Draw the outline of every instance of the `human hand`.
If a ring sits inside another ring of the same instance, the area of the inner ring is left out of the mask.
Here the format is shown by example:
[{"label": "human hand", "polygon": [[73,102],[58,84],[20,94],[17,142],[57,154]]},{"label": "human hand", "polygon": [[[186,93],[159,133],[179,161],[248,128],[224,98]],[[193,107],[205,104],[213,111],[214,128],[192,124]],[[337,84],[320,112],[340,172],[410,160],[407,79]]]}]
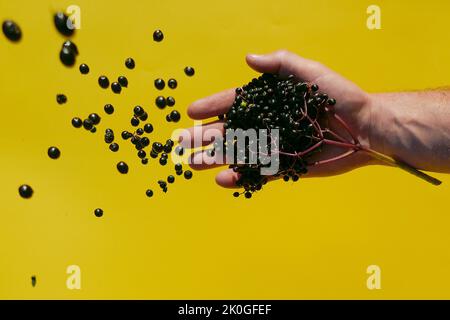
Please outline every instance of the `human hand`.
[{"label": "human hand", "polygon": [[[303,81],[317,84],[320,91],[327,93],[329,97],[336,99],[335,112],[346,122],[354,136],[358,139],[361,144],[367,147],[371,148],[370,131],[372,114],[370,100],[370,96],[353,83],[319,63],[298,56],[288,51],[282,50],[266,55],[247,55],[246,59],[249,66],[260,73],[271,73],[286,77],[292,74]],[[195,120],[203,120],[226,113],[232,105],[235,98],[235,89],[230,89],[196,101],[188,107],[188,115]],[[309,167],[305,177],[311,177],[335,175],[375,162],[370,156],[364,153],[358,152],[340,160]],[[180,141],[184,147],[191,147],[195,138],[202,140],[202,145],[207,145],[213,142],[210,135],[204,133],[213,130],[223,133],[223,121],[212,121],[202,126],[202,133],[192,127],[181,134]],[[227,169],[219,173],[216,178],[217,183],[224,187],[234,187],[239,177],[237,172]],[[216,167],[221,164],[210,164],[211,161],[205,161],[206,153],[200,151],[192,155],[192,168],[200,170]],[[332,158],[342,153],[342,148],[334,146],[326,145],[321,152],[313,156],[313,161]],[[332,118],[329,124],[330,129],[347,138],[349,134]]]}]

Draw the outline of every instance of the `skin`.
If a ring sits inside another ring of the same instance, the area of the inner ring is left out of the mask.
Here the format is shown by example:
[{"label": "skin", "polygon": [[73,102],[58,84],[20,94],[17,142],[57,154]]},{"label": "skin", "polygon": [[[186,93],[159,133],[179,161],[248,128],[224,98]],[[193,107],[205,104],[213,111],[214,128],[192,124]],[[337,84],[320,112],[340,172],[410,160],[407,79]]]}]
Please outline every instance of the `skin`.
[{"label": "skin", "polygon": [[[246,58],[247,64],[257,72],[277,74],[284,77],[292,74],[305,81],[319,85],[319,90],[338,100],[335,106],[336,112],[348,125],[362,145],[397,159],[401,159],[416,168],[435,172],[450,173],[450,91],[445,89],[429,91],[379,94],[369,94],[353,83],[318,62],[306,59],[288,51],[283,50],[264,55],[249,54]],[[226,113],[233,103],[235,96],[234,89],[229,89],[194,102],[188,107],[188,115],[195,120],[205,120]],[[320,177],[341,174],[363,166],[378,164],[384,164],[362,152],[358,152],[348,157],[331,163],[310,167],[305,177]],[[223,187],[234,187],[239,175],[226,168],[216,176],[216,182]],[[195,169],[201,170],[219,166],[207,161],[205,153],[200,151],[192,154],[196,164],[190,164]],[[326,159],[343,152],[341,148],[327,145],[315,160]],[[184,147],[191,147],[194,137],[194,128],[189,128],[182,133],[179,140]],[[223,121],[213,121],[202,126],[204,133],[213,128],[219,134],[223,133]],[[202,133],[196,134],[205,146],[214,140]],[[334,122],[329,124],[330,128],[345,136],[349,136]]]}]

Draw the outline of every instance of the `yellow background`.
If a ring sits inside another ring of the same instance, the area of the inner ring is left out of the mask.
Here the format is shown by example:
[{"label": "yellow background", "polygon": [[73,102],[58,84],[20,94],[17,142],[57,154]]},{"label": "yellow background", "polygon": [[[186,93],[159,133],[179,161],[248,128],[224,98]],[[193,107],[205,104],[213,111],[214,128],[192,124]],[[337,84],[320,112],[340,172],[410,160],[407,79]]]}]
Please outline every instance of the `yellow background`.
[{"label": "yellow background", "polygon": [[[260,53],[285,48],[326,64],[371,92],[429,88],[448,85],[450,47],[448,40],[450,3],[446,1],[376,1],[382,12],[382,30],[370,31],[366,28],[366,9],[374,1],[137,1],[88,0],[66,1],[14,1],[0,0],[0,19],[14,18],[22,28],[24,35],[20,44],[13,44],[0,35],[1,148],[0,167],[0,298],[128,298],[149,299],[246,298],[263,299],[338,298],[450,298],[450,243],[449,176],[436,174],[444,183],[439,187],[432,186],[399,170],[383,167],[364,168],[340,177],[304,180],[296,184],[275,182],[250,200],[232,198],[230,191],[216,187],[213,177],[217,171],[195,172],[192,181],[179,179],[164,196],[157,187],[156,181],[167,176],[172,166],[141,165],[130,145],[122,143],[119,153],[111,153],[103,140],[104,128],[114,128],[118,140],[123,129],[130,129],[129,121],[133,105],[140,104],[148,110],[155,129],[152,140],[167,138],[176,125],[164,122],[165,113],[154,106],[156,91],[152,81],[158,77],[179,79],[179,88],[175,91],[165,89],[164,95],[173,94],[184,117],[177,127],[191,126],[185,112],[188,103],[222,89],[242,84],[255,75],[245,64],[244,55],[249,52]],[[73,38],[81,51],[77,63],[87,62],[91,69],[90,75],[81,76],[77,69],[64,68],[57,57],[63,38],[53,27],[52,13],[76,3],[81,9],[82,27]],[[120,96],[99,88],[97,78],[102,73],[112,78],[125,74],[131,84]],[[103,115],[96,135],[70,125],[73,116],[85,117],[93,111]],[[382,290],[369,291],[366,287],[366,267],[372,264],[380,265],[382,273]],[[79,265],[82,273],[82,290],[66,289],[66,267],[73,264]],[[36,192],[31,200],[23,200],[18,196],[17,187],[29,183]],[[47,158],[47,148],[52,145],[60,147],[63,156],[56,161]],[[114,166],[120,159],[129,162],[130,174],[119,175]],[[152,32],[158,28],[164,30],[165,40],[159,44],[152,41]],[[135,58],[137,66],[133,72],[124,68],[124,59],[130,56]],[[69,100],[65,106],[56,105],[56,93],[65,93]],[[117,110],[113,116],[104,115],[103,106],[111,102]],[[197,74],[189,79],[182,71],[186,65],[194,66]],[[104,216],[99,219],[92,214],[96,207],[104,208]],[[147,199],[144,192],[149,186],[156,192],[153,198]],[[31,275],[37,275],[37,287],[31,287]]]}]

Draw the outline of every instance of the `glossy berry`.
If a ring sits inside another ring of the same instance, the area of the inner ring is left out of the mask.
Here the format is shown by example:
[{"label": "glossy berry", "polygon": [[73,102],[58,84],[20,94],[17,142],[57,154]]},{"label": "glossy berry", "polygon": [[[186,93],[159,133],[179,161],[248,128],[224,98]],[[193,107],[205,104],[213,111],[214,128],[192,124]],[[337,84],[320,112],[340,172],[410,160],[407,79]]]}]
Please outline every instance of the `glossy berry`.
[{"label": "glossy berry", "polygon": [[83,122],[83,127],[87,130],[91,130],[93,127],[94,126],[92,121],[89,119],[85,119]]},{"label": "glossy berry", "polygon": [[90,130],[91,133],[95,133],[97,130],[97,128],[96,127],[92,127]]},{"label": "glossy berry", "polygon": [[130,58],[127,58],[125,62],[125,66],[129,69],[134,69],[135,67],[135,63],[134,59]]},{"label": "glossy berry", "polygon": [[127,131],[122,131],[121,135],[122,139],[126,140],[131,138],[133,135],[133,134]]},{"label": "glossy berry", "polygon": [[165,81],[163,79],[159,78],[157,79],[155,79],[154,84],[156,89],[161,90],[163,90],[165,86]]},{"label": "glossy berry", "polygon": [[111,85],[111,90],[116,94],[120,94],[122,90],[122,86],[117,82],[113,82]]},{"label": "glossy berry", "polygon": [[177,81],[174,79],[172,78],[168,80],[168,87],[172,89],[175,89],[177,86]]},{"label": "glossy berry", "polygon": [[104,109],[105,113],[110,115],[114,113],[114,109],[113,105],[109,104],[106,104],[104,107]]},{"label": "glossy berry", "polygon": [[28,185],[24,184],[19,187],[19,193],[22,198],[26,198],[27,199],[32,197],[33,193],[33,189]]},{"label": "glossy berry", "polygon": [[110,83],[108,78],[105,76],[100,76],[98,80],[98,82],[101,88],[106,89],[108,88]]},{"label": "glossy berry", "polygon": [[132,126],[136,127],[138,126],[140,122],[138,118],[134,117],[133,117],[130,122]]},{"label": "glossy berry", "polygon": [[100,116],[96,113],[91,113],[89,116],[89,118],[92,122],[94,125],[98,125],[99,124],[101,120]]},{"label": "glossy berry", "polygon": [[167,102],[167,106],[171,107],[175,105],[175,100],[172,96],[168,96],[170,97],[167,97],[166,102]]},{"label": "glossy berry", "polygon": [[169,175],[167,178],[167,182],[170,183],[174,183],[175,179],[176,178],[172,175]]},{"label": "glossy berry", "polygon": [[152,133],[153,131],[153,127],[151,123],[148,123],[144,125],[144,128],[143,128],[146,133]]},{"label": "glossy berry", "polygon": [[155,103],[158,108],[163,109],[166,107],[166,101],[164,97],[163,96],[159,96],[155,99]]},{"label": "glossy berry", "polygon": [[65,36],[69,36],[73,35],[75,28],[72,23],[72,22],[66,14],[62,12],[57,12],[54,16],[54,22],[55,26],[60,33]]},{"label": "glossy berry", "polygon": [[89,73],[90,69],[88,65],[83,63],[83,65],[82,63],[79,67],[80,73],[85,75]]},{"label": "glossy berry", "polygon": [[20,28],[15,22],[10,20],[5,20],[2,25],[2,29],[4,34],[10,41],[15,42],[19,41],[20,40],[22,36],[22,32]]},{"label": "glossy berry", "polygon": [[118,78],[118,82],[120,85],[121,86],[127,88],[128,86],[128,79],[124,76],[119,76]]},{"label": "glossy berry", "polygon": [[138,128],[136,131],[136,134],[140,136],[143,135],[144,131],[142,128]]},{"label": "glossy berry", "polygon": [[138,117],[143,115],[145,111],[144,110],[141,106],[137,105],[139,106],[135,106],[133,110],[135,116]]},{"label": "glossy berry", "polygon": [[161,157],[159,160],[160,165],[165,166],[167,163],[167,158],[165,158]]},{"label": "glossy berry", "polygon": [[240,195],[240,193],[238,192],[234,192],[233,195],[235,197],[239,197]]},{"label": "glossy berry", "polygon": [[60,150],[56,147],[53,146],[48,149],[48,156],[52,159],[58,159],[60,156]]},{"label": "glossy berry", "polygon": [[122,161],[118,163],[117,166],[118,171],[122,174],[127,174],[129,170],[128,165],[124,162]]},{"label": "glossy berry", "polygon": [[83,125],[83,121],[79,118],[78,117],[74,117],[71,122],[73,127],[78,128],[79,128]]},{"label": "glossy berry", "polygon": [[143,150],[139,150],[137,154],[139,158],[143,159],[144,158],[146,157],[146,152]]},{"label": "glossy berry", "polygon": [[151,189],[147,189],[149,190],[146,190],[146,196],[150,198],[151,197],[153,196],[153,191]]},{"label": "glossy berry", "polygon": [[246,193],[245,191],[245,198],[250,199],[252,197],[252,193],[247,191]]},{"label": "glossy berry", "polygon": [[330,98],[329,100],[328,98],[327,104],[331,106],[336,104],[336,100],[332,98]]},{"label": "glossy berry", "polygon": [[141,159],[141,163],[144,165],[148,164],[148,158],[143,158],[145,159]]},{"label": "glossy berry", "polygon": [[189,179],[188,180],[192,178],[193,175],[192,171],[188,170],[187,169],[184,173],[184,175],[185,179]]},{"label": "glossy berry", "polygon": [[150,142],[149,138],[145,137],[144,136],[141,140],[141,144],[145,147],[149,146]]},{"label": "glossy berry", "polygon": [[179,112],[175,110],[173,110],[170,114],[170,119],[174,122],[178,122],[180,120],[181,116]]},{"label": "glossy berry", "polygon": [[99,208],[98,208],[94,210],[94,213],[96,217],[102,217],[103,215],[103,210]]},{"label": "glossy berry", "polygon": [[153,36],[153,40],[157,42],[161,42],[164,38],[164,35],[162,31],[160,30],[156,30],[155,32],[154,30]]},{"label": "glossy berry", "polygon": [[188,67],[185,68],[184,71],[187,76],[192,76],[196,73],[195,72],[194,68],[188,66]]},{"label": "glossy berry", "polygon": [[139,119],[142,121],[146,121],[148,119],[148,115],[147,112],[144,112],[140,117],[139,115]]},{"label": "glossy berry", "polygon": [[57,94],[56,99],[57,103],[61,105],[61,104],[65,104],[67,101],[67,97],[63,94]]},{"label": "glossy berry", "polygon": [[176,163],[174,167],[175,171],[181,171],[182,169],[182,164],[180,163]]},{"label": "glossy berry", "polygon": [[117,152],[119,149],[119,145],[116,143],[112,143],[109,145],[109,149],[113,152]]},{"label": "glossy berry", "polygon": [[319,90],[319,86],[317,84],[313,84],[311,87],[311,90],[315,92]]},{"label": "glossy berry", "polygon": [[66,47],[63,47],[60,52],[60,61],[66,66],[70,67],[74,65],[76,60],[76,56],[75,53]]},{"label": "glossy berry", "polygon": [[167,122],[172,122],[172,120],[170,116],[170,114],[167,114],[165,118]]}]

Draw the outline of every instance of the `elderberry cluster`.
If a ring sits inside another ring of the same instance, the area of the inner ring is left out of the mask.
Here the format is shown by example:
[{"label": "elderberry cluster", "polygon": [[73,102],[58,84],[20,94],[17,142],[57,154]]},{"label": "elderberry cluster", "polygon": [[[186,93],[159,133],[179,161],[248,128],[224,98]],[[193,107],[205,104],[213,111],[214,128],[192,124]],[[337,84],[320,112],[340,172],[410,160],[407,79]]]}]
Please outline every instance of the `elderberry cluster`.
[{"label": "elderberry cluster", "polygon": [[[261,140],[265,142],[265,150],[278,154],[278,172],[273,176],[283,177],[284,181],[298,181],[300,176],[307,172],[308,160],[313,153],[320,152],[320,148],[315,148],[313,152],[305,152],[320,140],[315,124],[324,112],[324,106],[332,106],[337,102],[333,99],[329,99],[327,94],[318,92],[318,85],[300,81],[291,75],[286,80],[271,74],[263,74],[244,86],[236,89],[236,95],[233,105],[227,113],[219,118],[224,120],[224,129],[240,129],[244,130],[255,129],[258,134],[257,141],[251,140],[246,143],[244,148],[238,148],[237,140],[231,141],[223,140],[215,144],[209,155],[213,155],[220,148],[225,153],[227,149],[234,148],[235,159],[227,159],[232,163],[230,167],[241,176],[237,182],[237,187],[243,187],[245,197],[250,199],[255,191],[261,190],[262,186],[268,181],[269,177],[261,174],[261,168],[269,166],[268,161],[260,161],[269,155],[261,153],[259,149],[252,148],[252,144],[259,144]],[[257,150],[257,163],[248,163],[251,151]],[[278,141],[274,140],[272,133],[274,129],[278,129],[279,137]],[[266,129],[267,137],[262,140],[260,129]],[[233,196],[238,197],[241,193],[236,191]],[[236,159],[245,159],[244,163]]]}]

